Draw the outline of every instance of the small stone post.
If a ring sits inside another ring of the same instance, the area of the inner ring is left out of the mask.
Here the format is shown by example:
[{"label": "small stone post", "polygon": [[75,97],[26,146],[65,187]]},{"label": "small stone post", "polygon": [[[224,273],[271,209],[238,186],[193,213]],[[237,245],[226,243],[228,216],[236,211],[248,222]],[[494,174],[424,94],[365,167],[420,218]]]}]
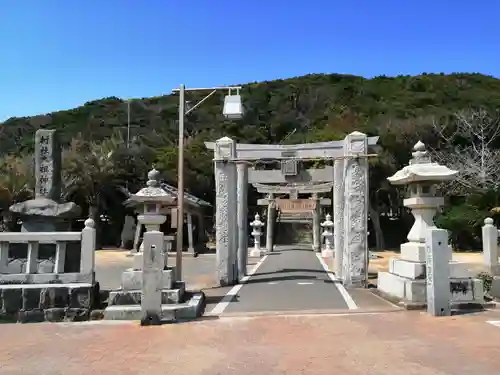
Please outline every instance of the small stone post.
[{"label": "small stone post", "polygon": [[254,221],[253,221],[249,224],[252,226],[253,230],[251,234],[254,238],[254,248],[251,250],[250,255],[252,257],[261,257],[260,238],[262,234],[262,228],[264,224],[260,219],[260,215],[256,213]]},{"label": "small stone post", "polygon": [[427,312],[434,316],[447,316],[451,315],[451,310],[450,271],[450,267],[449,263],[452,257],[451,249],[448,245],[448,234],[446,230],[434,227],[430,227],[427,232],[426,241],[426,272]]},{"label": "small stone post", "polygon": [[497,275],[499,270],[498,257],[499,256],[498,249],[498,242],[499,232],[493,224],[493,219],[487,217],[484,221],[484,225],[482,228],[482,238],[483,252],[484,262],[486,266],[489,273],[493,276]]},{"label": "small stone post", "polygon": [[323,250],[322,251],[322,257],[332,257],[333,255],[332,247],[333,231],[334,224],[331,220],[331,215],[327,213],[326,218],[326,219],[321,225],[324,229],[322,235],[325,239],[325,246]]},{"label": "small stone post", "polygon": [[244,163],[237,163],[237,197],[238,205],[237,209],[238,231],[238,251],[237,255],[238,263],[238,275],[240,279],[247,274],[248,242],[248,168],[248,164]]},{"label": "small stone post", "polygon": [[163,247],[164,243],[163,233],[159,231],[149,231],[144,234],[143,242],[144,246],[143,255],[142,278],[141,313],[141,325],[157,325],[161,323],[162,313],[161,307],[162,303],[162,292],[163,286],[162,284],[163,270],[165,263]]},{"label": "small stone post", "polygon": [[343,245],[344,237],[343,239],[344,231],[344,159],[334,159],[334,186],[333,190],[334,226],[334,247],[335,251],[334,270],[337,279],[342,279],[342,266],[343,262],[342,260],[344,243]]},{"label": "small stone post", "polygon": [[216,275],[220,286],[225,286],[234,284],[238,281],[237,268],[237,181],[236,165],[231,159],[235,159],[236,153],[236,143],[230,138],[224,137],[216,141],[215,148],[215,174],[216,216],[215,220],[216,232]]}]

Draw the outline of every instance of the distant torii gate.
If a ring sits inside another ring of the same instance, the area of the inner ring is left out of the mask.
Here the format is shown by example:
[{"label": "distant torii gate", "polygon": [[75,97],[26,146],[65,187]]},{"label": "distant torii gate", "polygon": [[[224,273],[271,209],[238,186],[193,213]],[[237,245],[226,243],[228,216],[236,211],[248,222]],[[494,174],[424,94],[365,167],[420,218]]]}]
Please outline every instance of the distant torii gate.
[{"label": "distant torii gate", "polygon": [[[298,200],[298,194],[312,194],[311,198],[314,202],[314,208],[312,213],[313,231],[313,249],[319,252],[321,249],[321,228],[320,224],[321,218],[320,216],[321,206],[331,206],[331,199],[327,198],[320,199],[317,193],[324,193],[332,191],[333,187],[333,182],[316,184],[294,183],[285,186],[281,185],[271,185],[256,183],[252,183],[258,192],[266,194],[267,198],[257,200],[259,205],[267,205],[268,213],[266,246],[268,251],[273,251],[273,229],[274,221],[269,219],[275,215],[272,211],[276,205],[276,194],[288,194],[290,200]],[[311,169],[311,171],[321,171],[321,169]],[[332,173],[330,179],[333,177],[333,169],[329,168]],[[278,180],[280,175],[276,172],[277,178]]]},{"label": "distant torii gate", "polygon": [[[368,163],[369,149],[375,147],[379,137],[371,137],[359,132],[353,132],[341,141],[322,142],[309,144],[281,145],[239,144],[226,136],[214,142],[205,142],[206,147],[214,151],[216,198],[216,231],[217,275],[221,285],[235,284],[246,272],[248,224],[247,219],[247,192],[249,179],[256,173],[263,179],[265,174],[276,177],[276,171],[262,171],[252,170],[249,177],[248,163],[264,159],[281,161],[283,172],[293,169],[297,170],[297,160],[334,159],[334,166],[324,168],[324,172],[307,170],[297,173],[282,173],[282,182],[309,182],[315,173],[323,174],[322,182],[333,182],[335,263],[335,275],[347,286],[366,286],[368,265],[367,225],[368,217]],[[329,179],[324,174],[331,170]],[[272,181],[254,181],[253,182],[263,183]]]}]

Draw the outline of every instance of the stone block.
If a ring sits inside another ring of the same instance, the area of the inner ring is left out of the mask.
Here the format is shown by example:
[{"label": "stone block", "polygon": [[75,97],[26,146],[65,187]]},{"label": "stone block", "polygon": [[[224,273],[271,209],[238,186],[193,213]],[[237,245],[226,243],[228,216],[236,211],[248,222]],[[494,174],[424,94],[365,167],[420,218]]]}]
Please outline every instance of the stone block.
[{"label": "stone block", "polygon": [[90,311],[89,309],[79,308],[67,308],[65,312],[65,321],[74,322],[78,322],[85,321],[89,320],[90,315]]},{"label": "stone block", "polygon": [[483,281],[479,279],[469,279],[471,278],[463,279],[454,278],[450,280],[451,301],[457,303],[457,302],[478,303],[484,303],[484,292]]},{"label": "stone block", "polygon": [[[425,304],[427,300],[426,294],[426,285],[425,280],[413,280],[406,278],[387,272],[379,272],[377,286],[378,290],[385,294],[389,295],[398,299],[414,303],[420,303]],[[450,280],[451,302],[456,304],[459,303],[484,303],[483,284],[482,280],[476,279],[466,279],[452,278]]]},{"label": "stone block", "polygon": [[425,303],[426,299],[426,295],[425,291],[426,287],[425,280],[414,280],[391,273],[387,272],[379,272],[378,277],[378,289],[384,293],[396,297],[396,298],[413,302]]},{"label": "stone block", "polygon": [[[122,273],[122,290],[142,290],[142,271],[130,269],[127,270]],[[172,268],[163,271],[162,281],[162,285],[163,289],[171,289],[172,287],[175,275],[174,274],[175,270]]]},{"label": "stone block", "polygon": [[102,320],[104,317],[104,310],[100,309],[98,310],[92,310],[90,313],[90,320]]},{"label": "stone block", "polygon": [[414,262],[418,262],[425,263],[426,261],[426,253],[425,244],[421,243],[416,243],[408,242],[400,245],[401,256],[400,254],[400,259]]},{"label": "stone block", "polygon": [[206,305],[206,301],[205,296],[203,292],[199,292],[193,294],[187,303],[187,307],[183,309],[176,310],[175,316],[177,320],[186,320],[195,319],[202,316]]},{"label": "stone block", "polygon": [[22,308],[23,301],[22,294],[22,287],[20,286],[16,288],[1,289],[2,307],[2,312],[9,314],[17,314]]},{"label": "stone block", "polygon": [[35,288],[31,289],[26,288],[22,290],[23,307],[21,308],[24,310],[31,310],[40,308],[40,304],[42,289]]},{"label": "stone block", "polygon": [[495,298],[500,299],[500,276],[494,276],[492,280],[492,284],[489,292],[491,296]]},{"label": "stone block", "polygon": [[91,309],[92,306],[93,288],[89,287],[74,287],[69,289],[69,302],[68,306],[71,308],[87,309]]},{"label": "stone block", "polygon": [[61,322],[64,320],[66,313],[66,309],[64,308],[51,308],[44,310],[45,320],[45,321],[52,322]]},{"label": "stone block", "polygon": [[43,310],[41,309],[35,309],[33,310],[20,310],[18,313],[18,322],[21,323],[35,323],[44,322],[45,320],[45,315]]},{"label": "stone block", "polygon": [[450,267],[450,277],[453,278],[470,278],[476,276],[476,272],[469,270],[470,266],[468,263],[456,261],[452,261],[449,263]]},{"label": "stone block", "polygon": [[[425,262],[420,262],[410,261],[398,258],[393,258],[389,260],[389,272],[406,278],[413,279],[424,279],[426,274],[425,267]],[[469,270],[469,264],[467,263],[455,261],[450,261],[450,276],[453,278],[467,278],[475,276],[473,272]]]},{"label": "stone block", "polygon": [[9,313],[5,313],[1,311],[0,312],[0,323],[17,323],[18,319],[18,314]]},{"label": "stone block", "polygon": [[[190,297],[188,302],[180,304],[162,305],[161,308],[161,322],[169,322],[180,320],[190,320],[202,316],[205,306],[205,298],[203,293],[196,293]],[[104,313],[104,319],[109,320],[135,320],[140,321],[142,318],[142,311],[140,305],[116,305],[107,307]]]},{"label": "stone block", "polygon": [[40,308],[44,309],[53,308],[64,308],[68,306],[69,298],[68,293],[70,288],[64,287],[49,287],[41,290],[40,293]]},{"label": "stone block", "polygon": [[[140,290],[135,291],[114,291],[110,292],[108,306],[119,305],[133,305],[141,303],[141,296],[142,294]],[[178,304],[182,302],[184,292],[184,288],[180,289],[176,289],[162,290],[161,294],[162,304]]]},{"label": "stone block", "polygon": [[389,260],[389,272],[406,278],[413,279],[425,279],[425,263],[409,261],[401,259],[393,258]]}]

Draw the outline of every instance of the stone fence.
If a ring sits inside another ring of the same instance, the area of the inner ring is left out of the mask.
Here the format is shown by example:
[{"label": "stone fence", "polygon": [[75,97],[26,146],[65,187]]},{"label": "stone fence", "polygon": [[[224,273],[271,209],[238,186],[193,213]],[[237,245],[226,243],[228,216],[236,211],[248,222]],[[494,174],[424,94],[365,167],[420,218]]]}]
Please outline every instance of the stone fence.
[{"label": "stone fence", "polygon": [[[0,284],[31,284],[66,283],[94,283],[95,232],[93,220],[86,220],[84,229],[80,232],[8,232],[0,233]],[[46,244],[55,245],[55,258],[51,273],[40,273],[38,259],[39,247]],[[79,272],[65,273],[66,254],[70,249],[69,242],[80,243],[80,257]],[[25,263],[19,259],[9,259],[9,249],[11,244],[27,244],[27,257]]]},{"label": "stone fence", "polygon": [[[96,233],[93,220],[87,219],[85,223],[85,228],[80,232],[22,232],[0,233],[0,321],[17,321],[21,322],[36,321],[87,320],[90,313],[95,284],[95,263]],[[40,265],[39,253],[42,248],[46,249],[48,245],[55,248],[55,257],[47,260],[49,264],[44,270]],[[80,249],[80,256],[76,272],[64,272],[68,267],[69,252]],[[27,245],[27,255],[25,259],[9,256],[9,247],[19,244]]]}]

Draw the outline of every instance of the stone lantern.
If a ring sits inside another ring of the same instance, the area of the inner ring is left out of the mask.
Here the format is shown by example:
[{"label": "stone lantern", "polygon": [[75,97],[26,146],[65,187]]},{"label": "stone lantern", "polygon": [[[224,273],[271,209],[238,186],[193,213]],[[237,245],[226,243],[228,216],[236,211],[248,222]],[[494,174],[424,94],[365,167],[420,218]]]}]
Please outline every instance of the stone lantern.
[{"label": "stone lantern", "polygon": [[325,246],[323,250],[322,251],[322,257],[332,257],[333,255],[332,245],[333,235],[333,230],[334,224],[331,219],[331,215],[327,213],[326,218],[326,219],[322,224],[321,222],[321,227],[324,228],[322,235],[325,239]]},{"label": "stone lantern", "polygon": [[409,165],[398,171],[392,176],[388,178],[389,182],[394,185],[407,185],[408,189],[409,197],[403,201],[404,206],[410,208],[415,219],[415,221],[407,237],[409,242],[401,245],[401,249],[402,255],[411,253],[411,257],[420,259],[425,262],[425,238],[427,230],[430,226],[434,226],[433,219],[439,208],[444,205],[444,197],[436,197],[435,186],[444,181],[453,180],[458,172],[437,163],[433,163],[423,143],[419,141],[415,145]]},{"label": "stone lantern", "polygon": [[[153,168],[148,174],[147,186],[131,196],[128,201],[139,207],[141,212],[138,216],[138,221],[140,225],[144,225],[147,231],[160,231],[160,226],[166,221],[169,208],[175,205],[175,198],[160,186],[160,172]],[[141,269],[142,263],[143,244],[141,243],[138,254],[134,254],[134,269]]]},{"label": "stone lantern", "polygon": [[[392,185],[406,185],[408,190],[408,196],[403,202],[405,207],[410,208],[415,221],[407,236],[408,242],[400,246],[401,253],[400,258],[393,258],[389,260],[389,272],[378,272],[378,290],[383,294],[400,299],[405,303],[426,303],[426,251],[425,240],[429,227],[434,226],[433,219],[439,208],[444,205],[444,198],[436,196],[436,186],[441,182],[455,179],[458,172],[440,164],[433,162],[423,143],[419,141],[415,144],[409,165],[396,172],[393,176],[387,178]],[[470,280],[470,274],[463,263],[455,262],[450,260],[450,275],[452,284],[468,283],[470,293],[459,296],[452,293],[452,301],[458,299],[462,302],[474,302],[475,295],[482,296],[482,292],[477,294],[476,289],[482,288],[480,280]]]},{"label": "stone lantern", "polygon": [[253,229],[252,233],[251,234],[254,238],[254,248],[251,250],[250,255],[252,257],[261,257],[260,238],[262,235],[262,228],[264,224],[260,219],[260,215],[256,214],[254,219],[255,220],[250,223],[250,225]]}]

